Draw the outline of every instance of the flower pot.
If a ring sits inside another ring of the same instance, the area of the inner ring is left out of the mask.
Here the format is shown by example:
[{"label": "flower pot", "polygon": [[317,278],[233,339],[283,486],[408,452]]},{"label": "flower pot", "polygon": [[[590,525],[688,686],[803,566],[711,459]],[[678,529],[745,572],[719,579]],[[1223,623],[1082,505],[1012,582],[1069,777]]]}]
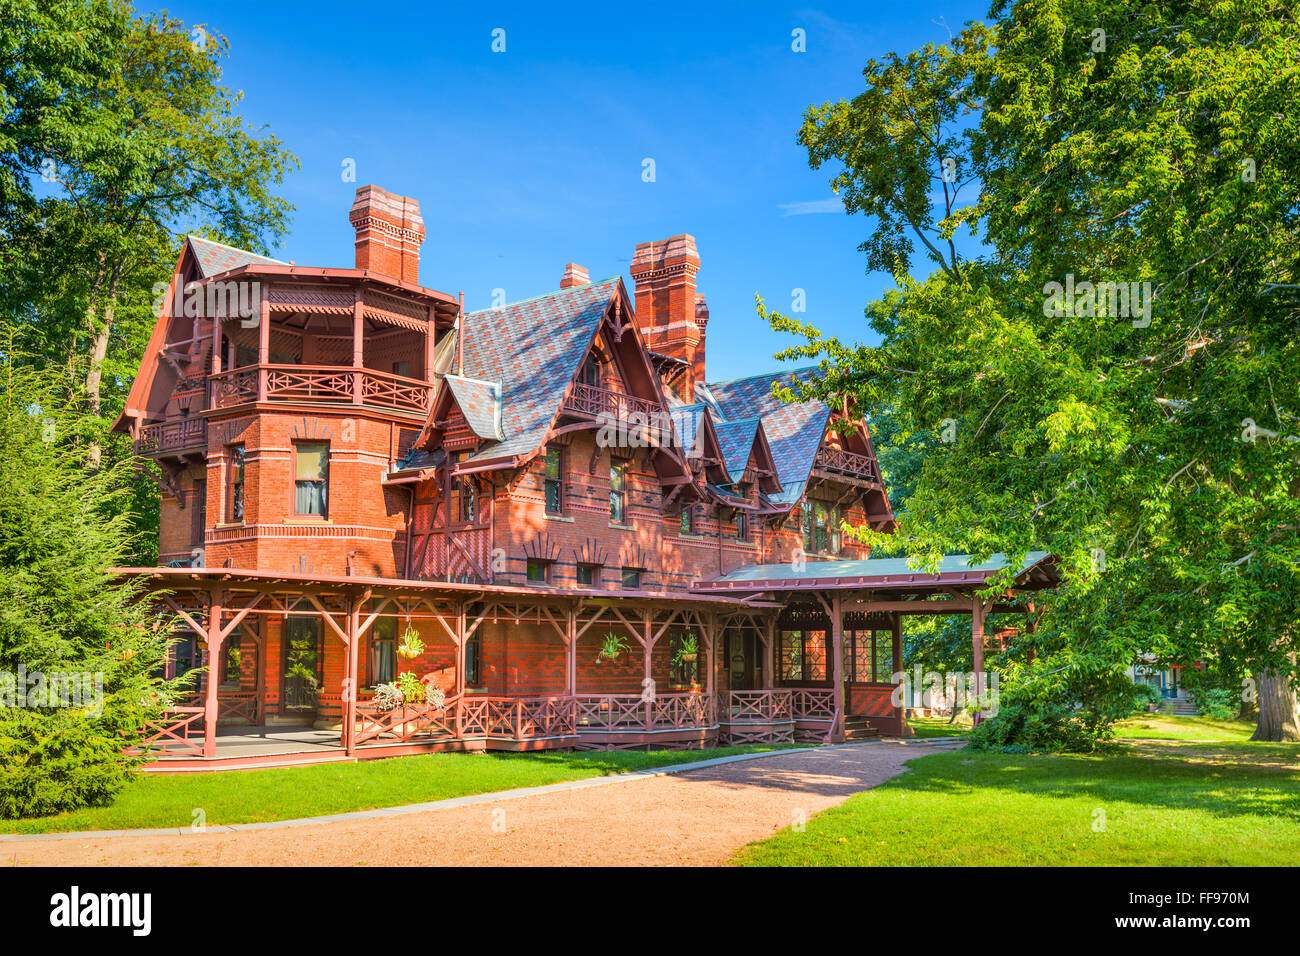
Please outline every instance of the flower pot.
[{"label": "flower pot", "polygon": [[680,660],[688,663],[695,662],[698,657],[698,653],[684,653],[680,655]]}]

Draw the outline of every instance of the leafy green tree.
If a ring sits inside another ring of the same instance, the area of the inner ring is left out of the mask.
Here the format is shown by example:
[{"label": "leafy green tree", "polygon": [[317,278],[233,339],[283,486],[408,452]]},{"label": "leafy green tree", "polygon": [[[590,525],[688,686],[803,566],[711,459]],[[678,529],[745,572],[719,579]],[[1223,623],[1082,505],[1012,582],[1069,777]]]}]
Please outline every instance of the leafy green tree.
[{"label": "leafy green tree", "polygon": [[165,654],[170,621],[152,615],[134,585],[114,580],[109,571],[128,554],[130,519],[122,464],[88,471],[82,450],[69,438],[81,411],[65,407],[49,373],[18,366],[6,357],[0,365],[0,817],[46,814],[107,801],[125,785],[138,759],[122,752],[140,743],[146,721],[157,717],[175,687],[153,676]]},{"label": "leafy green tree", "polygon": [[[1008,663],[1002,691],[1050,720],[1080,721],[1100,737],[1128,691],[1120,678],[1141,651],[1180,665],[1222,657],[1250,669],[1259,699],[1258,739],[1300,739],[1295,683],[1300,600],[1300,422],[1300,278],[1297,274],[1300,156],[1300,31],[1291,7],[1249,0],[1228,4],[1045,1],[994,5],[991,24],[971,24],[949,45],[867,64],[867,91],[853,100],[809,109],[800,135],[814,167],[835,160],[847,208],[876,216],[868,264],[893,264],[897,287],[865,311],[879,346],[828,339],[810,324],[758,308],[773,326],[804,338],[782,357],[821,359],[823,376],[805,395],[851,395],[863,408],[890,408],[897,446],[934,433],[894,538],[863,531],[861,537],[880,551],[902,548],[923,558],[954,552],[1021,554],[1038,547],[1060,554],[1068,583],[1047,598],[1034,640],[1035,661]],[[974,229],[981,246],[975,258],[934,241],[924,245],[936,271],[913,276],[909,235],[950,235],[959,224]],[[955,171],[958,181],[976,184],[979,198],[955,213],[918,202],[924,176],[934,189]],[[885,159],[898,164],[899,178],[881,174]]]},{"label": "leafy green tree", "polygon": [[4,291],[0,304],[20,326],[19,346],[38,361],[67,371],[69,389],[89,414],[77,427],[92,465],[99,461],[107,428],[118,413],[156,317],[157,283],[168,281],[181,232],[206,232],[240,247],[264,252],[286,229],[290,207],[273,192],[296,161],[274,137],[249,129],[235,112],[240,96],[222,86],[220,62],[228,47],[223,37],[160,14],[137,18],[129,3],[100,0],[0,0],[0,286]]}]

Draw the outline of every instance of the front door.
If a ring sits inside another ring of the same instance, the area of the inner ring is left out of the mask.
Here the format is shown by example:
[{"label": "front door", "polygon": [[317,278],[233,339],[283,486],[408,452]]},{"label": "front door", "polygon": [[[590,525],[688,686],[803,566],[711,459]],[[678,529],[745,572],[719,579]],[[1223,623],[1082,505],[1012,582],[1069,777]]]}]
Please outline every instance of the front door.
[{"label": "front door", "polygon": [[728,673],[728,687],[732,690],[749,690],[760,689],[762,685],[762,670],[761,645],[752,629],[731,628],[727,632],[726,646]]},{"label": "front door", "polygon": [[313,714],[317,707],[317,698],[322,676],[321,622],[313,617],[293,616],[288,619],[286,630],[282,707],[283,712],[304,715]]}]

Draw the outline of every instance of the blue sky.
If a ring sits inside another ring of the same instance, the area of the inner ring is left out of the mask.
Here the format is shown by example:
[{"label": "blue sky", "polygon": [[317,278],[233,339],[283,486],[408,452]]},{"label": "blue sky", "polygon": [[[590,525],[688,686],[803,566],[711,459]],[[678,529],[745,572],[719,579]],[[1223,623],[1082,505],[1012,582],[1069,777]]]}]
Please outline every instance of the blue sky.
[{"label": "blue sky", "polygon": [[[706,9],[706,4],[469,4],[313,3],[225,1],[217,5],[189,2],[169,5],[170,14],[229,39],[225,83],[245,95],[239,110],[250,123],[267,125],[302,161],[281,191],[297,207],[291,233],[277,255],[304,265],[352,266],[354,236],[346,217],[356,186],[372,183],[420,201],[428,233],[422,249],[421,284],[455,295],[463,290],[469,309],[488,306],[497,287],[512,301],[556,289],[567,261],[586,266],[592,277],[624,276],[636,243],[686,232],[695,235],[702,261],[697,287],[709,301],[708,365],[711,380],[746,376],[776,367],[771,355],[790,341],[772,332],[754,313],[755,293],[784,312],[796,287],[806,290],[807,317],[826,332],[871,341],[861,309],[891,283],[888,275],[867,273],[858,244],[868,236],[868,221],[846,215],[827,185],[834,170],[813,171],[795,138],[807,105],[858,93],[866,59],[948,39],[948,29],[986,14],[986,2],[829,4],[815,8],[757,3]],[[806,53],[791,50],[794,29],[806,31]],[[342,181],[343,161],[356,160],[356,182]],[[493,30],[505,30],[505,53],[492,52]],[[655,162],[655,182],[641,178],[645,158]]]}]

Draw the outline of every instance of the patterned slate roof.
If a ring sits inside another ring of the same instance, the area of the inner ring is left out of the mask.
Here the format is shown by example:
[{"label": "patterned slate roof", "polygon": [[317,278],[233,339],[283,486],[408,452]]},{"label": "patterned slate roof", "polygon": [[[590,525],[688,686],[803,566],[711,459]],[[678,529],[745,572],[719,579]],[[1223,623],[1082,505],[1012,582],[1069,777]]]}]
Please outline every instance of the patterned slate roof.
[{"label": "patterned slate roof", "polygon": [[193,249],[202,277],[207,278],[249,264],[266,264],[279,265],[288,264],[275,259],[239,249],[197,236],[187,236],[188,241]]},{"label": "patterned slate roof", "polygon": [[501,384],[500,441],[488,442],[470,459],[471,463],[533,453],[541,446],[567,388],[580,367],[610,299],[619,287],[620,279],[616,277],[561,290],[493,309],[467,313],[463,318],[465,376]]},{"label": "patterned slate roof", "polygon": [[728,473],[733,481],[738,481],[742,478],[752,453],[761,419],[756,416],[745,419],[735,419],[714,424]]},{"label": "patterned slate roof", "polygon": [[778,381],[787,386],[812,374],[813,369],[798,369],[708,385],[704,391],[697,388],[697,396],[711,404],[728,420],[757,414],[760,418],[775,461],[782,490],[768,497],[775,504],[792,504],[802,496],[816,454],[830,419],[830,410],[823,402],[786,403],[772,395],[772,383]]},{"label": "patterned slate roof", "polygon": [[479,437],[492,441],[501,441],[503,437],[500,426],[501,418],[501,383],[484,381],[448,374],[444,379],[472,431]]},{"label": "patterned slate roof", "polygon": [[671,407],[670,412],[677,438],[688,457],[696,457],[700,451],[695,446],[703,426],[704,404],[697,403],[690,405]]}]

